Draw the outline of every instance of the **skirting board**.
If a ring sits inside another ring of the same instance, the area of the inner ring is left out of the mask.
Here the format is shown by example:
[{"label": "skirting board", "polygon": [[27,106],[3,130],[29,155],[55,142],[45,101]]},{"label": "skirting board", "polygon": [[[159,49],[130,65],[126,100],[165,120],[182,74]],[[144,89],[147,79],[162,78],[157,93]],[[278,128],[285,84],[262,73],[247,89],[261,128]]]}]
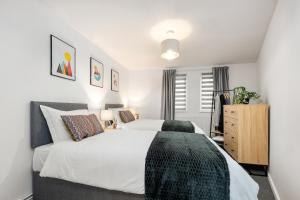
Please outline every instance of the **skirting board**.
[{"label": "skirting board", "polygon": [[280,197],[278,192],[276,188],[272,178],[270,174],[268,172],[268,179],[272,190],[275,198],[275,200],[280,200]]}]

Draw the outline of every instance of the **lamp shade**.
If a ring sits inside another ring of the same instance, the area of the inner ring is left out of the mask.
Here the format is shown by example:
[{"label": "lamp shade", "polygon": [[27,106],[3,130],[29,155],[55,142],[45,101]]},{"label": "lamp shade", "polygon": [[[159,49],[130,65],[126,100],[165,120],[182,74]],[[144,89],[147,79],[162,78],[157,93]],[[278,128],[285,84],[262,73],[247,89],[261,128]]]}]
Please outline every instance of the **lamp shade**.
[{"label": "lamp shade", "polygon": [[167,39],[163,41],[162,40],[161,47],[161,57],[168,60],[172,60],[177,58],[180,55],[179,50],[179,41],[175,39]]},{"label": "lamp shade", "polygon": [[101,120],[106,121],[113,120],[114,118],[112,110],[102,110],[101,113]]}]

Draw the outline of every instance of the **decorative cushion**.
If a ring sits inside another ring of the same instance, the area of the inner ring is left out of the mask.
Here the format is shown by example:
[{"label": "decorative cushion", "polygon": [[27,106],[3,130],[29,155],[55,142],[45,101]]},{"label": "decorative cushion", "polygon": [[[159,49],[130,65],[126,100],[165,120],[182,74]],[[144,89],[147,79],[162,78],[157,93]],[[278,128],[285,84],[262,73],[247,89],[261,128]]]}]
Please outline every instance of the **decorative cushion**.
[{"label": "decorative cushion", "polygon": [[104,132],[104,131],[100,123],[95,114],[91,114],[93,115],[72,115],[74,116],[67,115],[61,116],[62,119],[69,130],[73,140],[75,141],[79,141],[87,137],[93,136],[100,133]]},{"label": "decorative cushion", "polygon": [[68,140],[72,140],[71,136],[70,136],[68,128],[65,125],[61,117],[63,115],[88,115],[90,114],[88,110],[82,110],[64,111],[55,109],[45,106],[41,105],[40,107],[43,114],[47,122],[48,127],[53,141],[55,143]]},{"label": "decorative cushion", "polygon": [[133,121],[136,120],[136,119],[132,113],[132,112],[128,110],[126,113],[127,117],[129,120],[129,121]]},{"label": "decorative cushion", "polygon": [[132,113],[128,110],[124,111],[119,111],[120,119],[121,117],[122,122],[127,123],[135,120],[135,118]]}]

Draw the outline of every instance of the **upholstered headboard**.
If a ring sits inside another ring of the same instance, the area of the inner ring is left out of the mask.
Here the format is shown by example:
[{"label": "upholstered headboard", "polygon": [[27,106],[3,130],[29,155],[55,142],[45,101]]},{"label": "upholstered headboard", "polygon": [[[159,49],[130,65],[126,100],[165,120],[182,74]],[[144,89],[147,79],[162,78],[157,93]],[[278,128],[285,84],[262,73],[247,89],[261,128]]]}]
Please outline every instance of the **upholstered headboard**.
[{"label": "upholstered headboard", "polygon": [[105,108],[106,110],[110,108],[122,108],[125,106],[122,104],[105,104]]},{"label": "upholstered headboard", "polygon": [[44,117],[40,108],[40,105],[44,105],[52,108],[61,110],[66,111],[76,110],[83,109],[88,109],[88,105],[87,104],[77,103],[69,103],[47,102],[40,102],[32,101],[30,105],[30,118],[31,140],[31,147],[34,148],[43,145],[48,144],[53,142],[50,133],[47,123]]}]

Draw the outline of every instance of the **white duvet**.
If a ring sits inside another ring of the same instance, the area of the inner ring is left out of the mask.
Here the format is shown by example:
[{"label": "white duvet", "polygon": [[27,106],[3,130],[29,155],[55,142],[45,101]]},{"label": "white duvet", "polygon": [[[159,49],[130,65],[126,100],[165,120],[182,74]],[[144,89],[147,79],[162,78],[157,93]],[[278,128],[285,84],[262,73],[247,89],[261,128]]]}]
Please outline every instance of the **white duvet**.
[{"label": "white duvet", "polygon": [[[164,120],[145,119],[144,119],[140,119],[127,123],[122,123],[118,124],[119,128],[123,129],[140,130],[146,130],[157,131],[161,130],[161,128],[163,124]],[[193,122],[192,123],[195,128],[195,132],[197,133],[204,134],[204,131],[200,128]]]},{"label": "white duvet", "polygon": [[[40,176],[56,178],[78,183],[114,190],[138,194],[144,194],[144,184],[145,160],[149,146],[156,134],[156,131],[145,131],[124,129],[103,133],[83,140],[79,142],[67,141],[61,142],[53,145],[51,149],[48,157],[40,173]],[[227,160],[230,174],[230,200],[257,200],[258,186],[248,174],[226,153],[218,147]]]}]

